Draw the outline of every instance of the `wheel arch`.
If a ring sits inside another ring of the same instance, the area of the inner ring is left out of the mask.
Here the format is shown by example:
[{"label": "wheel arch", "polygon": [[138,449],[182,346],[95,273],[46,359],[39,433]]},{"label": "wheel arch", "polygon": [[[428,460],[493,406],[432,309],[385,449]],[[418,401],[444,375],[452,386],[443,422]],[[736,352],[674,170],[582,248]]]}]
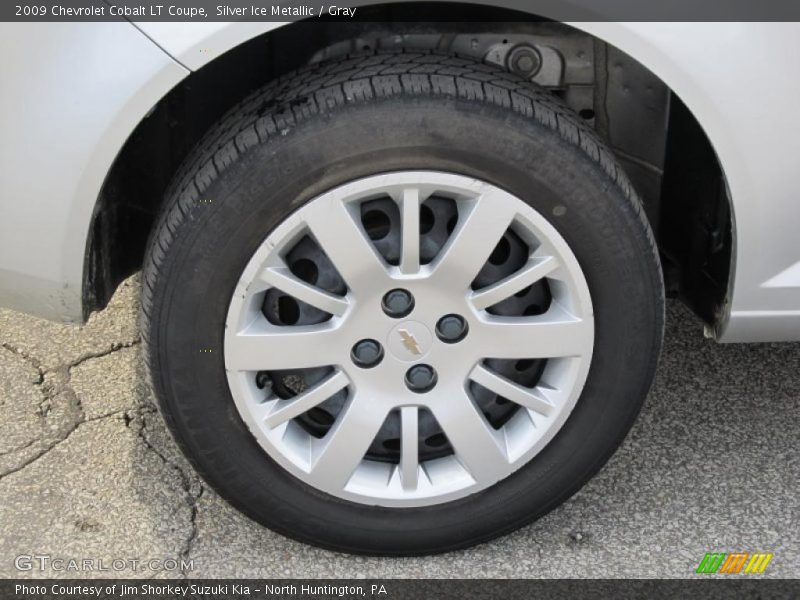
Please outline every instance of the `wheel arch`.
[{"label": "wheel arch", "polygon": [[[169,180],[207,128],[239,99],[266,82],[298,66],[329,40],[326,34],[313,41],[296,33],[303,23],[209,23],[190,29],[179,23],[141,23],[136,26],[192,73],[159,101],[134,130],[119,153],[99,195],[87,243],[83,290],[84,316],[105,306],[119,282],[141,266],[147,240]],[[725,207],[719,214],[720,197],[708,202],[697,195],[676,203],[659,201],[659,208],[648,211],[662,247],[667,252],[666,271],[669,292],[682,296],[708,324],[724,323],[733,279],[734,211],[730,188],[722,168],[727,156],[737,151],[724,134],[724,121],[718,115],[708,90],[669,52],[668,32],[662,32],[655,42],[646,33],[662,24],[640,24],[591,22],[567,24],[571,28],[628,55],[654,75],[667,88],[673,101],[673,115],[656,115],[669,120],[670,128],[682,134],[666,142],[681,147],[694,143],[704,147],[699,157],[712,171],[702,189],[721,196]],[[688,238],[702,237],[709,212],[721,217],[723,243],[729,244],[714,266],[716,280],[710,283],[706,273],[693,267],[707,263],[707,255],[700,262],[693,253],[710,253],[707,239],[696,239],[686,252],[682,242]],[[546,21],[547,15],[522,15],[474,3],[463,4],[464,14],[475,19],[491,14],[495,20],[527,18],[535,22]],[[684,198],[687,187],[695,183],[692,177],[681,176],[686,163],[673,164],[677,176],[661,182],[662,192],[670,197]],[[673,128],[675,114],[682,126]],[[341,23],[329,23],[330,28],[342,27]]]}]

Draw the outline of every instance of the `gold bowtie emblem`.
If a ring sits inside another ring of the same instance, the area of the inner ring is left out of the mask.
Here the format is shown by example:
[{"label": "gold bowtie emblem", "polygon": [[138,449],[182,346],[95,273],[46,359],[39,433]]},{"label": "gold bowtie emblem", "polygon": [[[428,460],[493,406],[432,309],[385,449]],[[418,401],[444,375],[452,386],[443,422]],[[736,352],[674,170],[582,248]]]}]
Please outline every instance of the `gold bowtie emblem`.
[{"label": "gold bowtie emblem", "polygon": [[403,345],[413,354],[417,355],[421,355],[421,351],[418,343],[415,337],[408,330],[404,329],[399,329],[398,332],[403,341]]}]

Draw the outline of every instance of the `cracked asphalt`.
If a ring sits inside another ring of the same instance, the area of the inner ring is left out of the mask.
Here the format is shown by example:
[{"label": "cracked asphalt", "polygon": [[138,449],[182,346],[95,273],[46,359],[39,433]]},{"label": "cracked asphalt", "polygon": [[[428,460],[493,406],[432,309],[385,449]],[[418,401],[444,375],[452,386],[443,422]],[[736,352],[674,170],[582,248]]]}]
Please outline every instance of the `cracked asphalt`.
[{"label": "cracked asphalt", "polygon": [[134,277],[123,284],[106,310],[93,315],[84,328],[51,323],[9,311],[0,311],[0,577],[64,577],[109,575],[46,570],[17,571],[15,557],[34,554],[70,559],[188,559],[194,568],[187,572],[121,571],[121,577],[580,577],[690,577],[706,551],[762,551],[775,553],[764,577],[800,577],[800,344],[720,345],[703,338],[700,324],[679,303],[669,303],[666,342],[655,384],[635,428],[609,464],[571,500],[537,522],[505,538],[468,550],[432,557],[390,559],[350,556],[319,550],[284,538],[242,517],[202,483],[174,445],[156,409],[144,377],[136,324],[138,284]]}]

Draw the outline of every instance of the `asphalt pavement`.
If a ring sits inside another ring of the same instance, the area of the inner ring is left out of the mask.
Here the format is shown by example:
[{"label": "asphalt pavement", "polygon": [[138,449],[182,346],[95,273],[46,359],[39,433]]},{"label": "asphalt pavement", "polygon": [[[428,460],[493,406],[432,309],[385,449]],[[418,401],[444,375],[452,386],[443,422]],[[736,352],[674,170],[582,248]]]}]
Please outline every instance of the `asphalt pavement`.
[{"label": "asphalt pavement", "polygon": [[[112,575],[123,577],[500,577],[691,577],[706,552],[770,552],[775,554],[763,577],[799,577],[800,570],[800,344],[719,345],[703,337],[701,324],[678,302],[669,302],[665,346],[655,384],[634,429],[608,465],[572,499],[539,521],[511,535],[466,551],[421,558],[369,558],[332,553],[294,542],[257,525],[232,509],[200,480],[176,449],[156,409],[144,379],[136,321],[138,285],[134,277],[123,284],[106,310],[95,314],[84,327],[50,323],[11,311],[0,311],[0,577],[109,576],[108,572],[54,570],[51,559],[89,559],[107,566],[115,559],[166,560],[167,569],[127,568]],[[19,556],[50,556],[47,568],[18,571]]]}]

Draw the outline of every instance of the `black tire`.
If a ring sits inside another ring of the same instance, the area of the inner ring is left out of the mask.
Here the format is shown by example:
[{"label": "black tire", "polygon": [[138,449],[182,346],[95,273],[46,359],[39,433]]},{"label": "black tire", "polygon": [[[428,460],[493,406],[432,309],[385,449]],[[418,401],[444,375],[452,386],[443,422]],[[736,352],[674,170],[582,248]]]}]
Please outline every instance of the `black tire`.
[{"label": "black tire", "polygon": [[[152,383],[166,421],[183,450],[206,481],[235,507],[269,528],[302,541],[340,551],[389,555],[433,553],[466,547],[509,532],[537,518],[566,500],[597,472],[621,442],[635,418],[652,382],[663,334],[663,285],[655,242],[636,194],[609,150],[579,118],[542,89],[502,70],[466,59],[427,53],[358,55],[336,63],[311,66],[267,86],[234,109],[207,136],[174,181],[149,246],[142,282],[142,329]],[[257,443],[238,414],[226,381],[222,350],[225,317],[232,292],[246,262],[268,233],[297,207],[336,185],[375,173],[408,169],[431,169],[470,175],[508,190],[544,214],[568,242],[586,274],[595,310],[595,347],[591,369],[581,397],[563,428],[542,452],[514,474],[486,490],[460,500],[422,508],[390,509],[351,503],[313,490],[272,461]]]}]

